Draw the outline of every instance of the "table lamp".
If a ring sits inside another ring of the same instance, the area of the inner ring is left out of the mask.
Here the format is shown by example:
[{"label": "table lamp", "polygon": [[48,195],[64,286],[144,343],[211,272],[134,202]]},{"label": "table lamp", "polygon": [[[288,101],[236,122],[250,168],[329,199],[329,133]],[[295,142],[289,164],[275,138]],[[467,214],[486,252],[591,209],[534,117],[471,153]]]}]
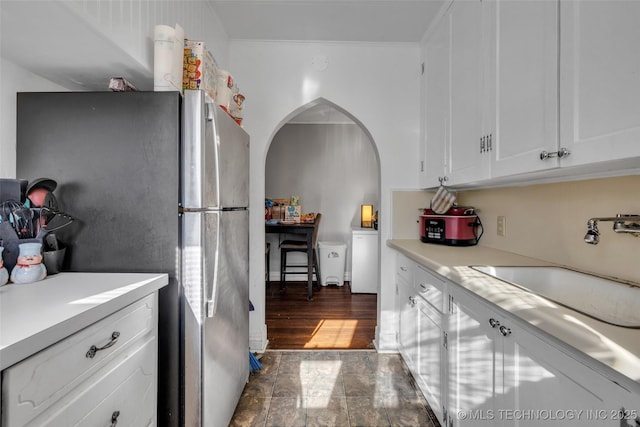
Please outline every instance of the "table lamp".
[{"label": "table lamp", "polygon": [[361,205],[361,227],[364,228],[371,228],[372,226],[373,206],[371,205]]}]

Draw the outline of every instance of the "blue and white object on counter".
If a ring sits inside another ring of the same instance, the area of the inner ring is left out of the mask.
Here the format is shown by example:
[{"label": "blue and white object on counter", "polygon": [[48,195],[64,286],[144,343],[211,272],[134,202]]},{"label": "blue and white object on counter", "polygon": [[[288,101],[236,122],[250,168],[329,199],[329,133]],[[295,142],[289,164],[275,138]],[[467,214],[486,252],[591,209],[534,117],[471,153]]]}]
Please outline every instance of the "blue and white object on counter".
[{"label": "blue and white object on counter", "polygon": [[46,268],[42,262],[42,255],[41,251],[42,247],[42,243],[24,243],[19,245],[19,253],[16,266],[12,270],[10,278],[13,283],[22,284],[37,282],[47,277]]},{"label": "blue and white object on counter", "polygon": [[4,285],[8,282],[9,278],[9,274],[7,270],[4,266],[3,263],[2,254],[4,250],[4,247],[0,246],[0,286]]}]

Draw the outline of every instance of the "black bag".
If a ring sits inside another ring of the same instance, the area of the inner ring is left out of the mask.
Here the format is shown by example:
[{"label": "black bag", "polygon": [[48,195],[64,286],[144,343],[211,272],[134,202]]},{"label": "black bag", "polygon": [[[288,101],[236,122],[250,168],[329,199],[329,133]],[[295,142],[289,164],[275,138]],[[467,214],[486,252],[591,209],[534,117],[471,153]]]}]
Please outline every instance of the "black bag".
[{"label": "black bag", "polygon": [[3,215],[0,225],[0,246],[5,247],[2,256],[4,262],[4,266],[9,273],[13,269],[17,262],[17,258],[19,254],[19,244],[39,241],[36,239],[19,239],[17,234],[8,218]]}]

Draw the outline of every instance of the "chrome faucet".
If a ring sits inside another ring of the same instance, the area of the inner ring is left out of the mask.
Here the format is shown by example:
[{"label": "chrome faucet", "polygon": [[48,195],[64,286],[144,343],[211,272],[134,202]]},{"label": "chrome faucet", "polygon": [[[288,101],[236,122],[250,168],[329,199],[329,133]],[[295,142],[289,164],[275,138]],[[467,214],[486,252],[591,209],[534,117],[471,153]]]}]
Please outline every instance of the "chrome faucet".
[{"label": "chrome faucet", "polygon": [[614,232],[619,233],[631,234],[636,237],[640,237],[640,223],[635,221],[640,221],[640,215],[618,214],[614,217],[598,217],[589,219],[587,223],[587,232],[584,238],[585,243],[596,245],[599,241],[599,237],[600,233],[597,226],[598,221],[614,221],[613,228]]}]

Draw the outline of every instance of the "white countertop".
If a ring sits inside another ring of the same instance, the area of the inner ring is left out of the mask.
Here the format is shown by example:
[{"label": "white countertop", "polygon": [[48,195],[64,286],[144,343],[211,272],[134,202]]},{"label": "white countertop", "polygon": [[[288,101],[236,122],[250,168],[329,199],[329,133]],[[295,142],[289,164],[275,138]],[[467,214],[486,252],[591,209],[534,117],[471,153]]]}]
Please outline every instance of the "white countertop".
[{"label": "white countertop", "polygon": [[60,273],[31,284],[11,284],[0,287],[0,371],[88,326],[168,284],[168,274],[130,273]]},{"label": "white countertop", "polygon": [[576,359],[614,380],[625,384],[636,392],[640,392],[640,329],[620,327],[597,320],[491,277],[469,267],[473,265],[518,266],[555,265],[540,260],[481,246],[455,247],[431,244],[427,244],[417,240],[389,240],[386,244],[414,261],[434,271],[506,312],[521,320],[525,327],[551,344],[569,353]]}]

